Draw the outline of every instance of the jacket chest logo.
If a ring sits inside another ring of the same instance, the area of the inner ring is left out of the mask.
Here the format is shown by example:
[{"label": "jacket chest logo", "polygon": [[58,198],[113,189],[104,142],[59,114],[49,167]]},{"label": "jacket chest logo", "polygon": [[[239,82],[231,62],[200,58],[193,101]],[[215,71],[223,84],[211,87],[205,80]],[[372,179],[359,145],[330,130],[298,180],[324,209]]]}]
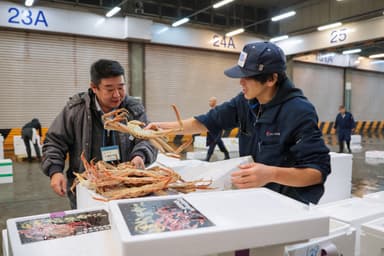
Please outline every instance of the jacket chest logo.
[{"label": "jacket chest logo", "polygon": [[266,130],[265,134],[267,137],[274,136],[280,136],[280,132],[276,131],[278,132],[273,132],[269,130]]}]

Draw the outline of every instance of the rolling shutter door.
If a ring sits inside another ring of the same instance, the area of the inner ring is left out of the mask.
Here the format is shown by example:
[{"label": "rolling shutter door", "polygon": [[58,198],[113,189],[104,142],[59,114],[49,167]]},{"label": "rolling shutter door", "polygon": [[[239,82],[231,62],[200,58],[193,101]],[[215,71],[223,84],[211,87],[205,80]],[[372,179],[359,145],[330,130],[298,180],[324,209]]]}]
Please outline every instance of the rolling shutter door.
[{"label": "rolling shutter door", "polygon": [[0,128],[6,128],[19,127],[34,117],[39,118],[44,128],[48,127],[55,116],[59,113],[70,96],[78,92],[87,90],[89,86],[89,72],[90,66],[96,59],[105,58],[119,60],[128,74],[128,49],[127,42],[99,39],[84,38],[75,36],[47,34],[32,32],[0,30],[0,86],[1,90],[0,103]]},{"label": "rolling shutter door", "polygon": [[384,111],[383,113],[384,105],[383,97],[384,93],[384,74],[373,72],[365,71],[361,71],[349,69],[347,72],[348,81],[352,82],[351,83],[351,111],[354,116],[355,120],[372,121],[377,120],[381,121],[384,120]]},{"label": "rolling shutter door", "polygon": [[187,118],[198,114],[205,113],[209,109],[208,102],[209,97],[216,96],[219,104],[232,98],[240,92],[239,80],[227,78],[223,73],[224,70],[232,66],[237,62],[238,54],[191,49],[156,45],[146,45],[145,52],[145,103],[149,119],[153,121],[165,121],[176,120],[175,115],[170,106],[172,104],[176,104],[180,111],[182,118]]},{"label": "rolling shutter door", "polygon": [[344,92],[343,77],[343,69],[329,66],[309,64],[298,62],[293,62],[293,80],[296,87],[302,89],[305,96],[309,99],[316,109],[319,117],[319,121],[334,121],[337,114],[339,105],[343,103]]}]

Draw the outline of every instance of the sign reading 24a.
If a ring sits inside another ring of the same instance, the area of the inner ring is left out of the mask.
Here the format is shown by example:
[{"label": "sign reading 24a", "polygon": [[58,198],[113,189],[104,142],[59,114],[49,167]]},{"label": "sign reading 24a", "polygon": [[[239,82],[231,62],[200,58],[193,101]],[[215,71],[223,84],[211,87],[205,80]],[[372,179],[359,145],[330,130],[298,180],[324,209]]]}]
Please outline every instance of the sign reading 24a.
[{"label": "sign reading 24a", "polygon": [[8,23],[12,24],[16,24],[28,26],[37,26],[41,25],[47,27],[48,27],[48,22],[44,13],[42,10],[33,10],[29,9],[25,10],[20,10],[19,8],[15,7],[10,7],[8,10],[9,15],[8,19]]},{"label": "sign reading 24a", "polygon": [[219,35],[215,34],[215,36],[214,34],[211,42],[214,47],[231,48],[236,49],[235,43],[233,38],[231,37],[227,38],[229,37],[223,36],[223,37]]}]

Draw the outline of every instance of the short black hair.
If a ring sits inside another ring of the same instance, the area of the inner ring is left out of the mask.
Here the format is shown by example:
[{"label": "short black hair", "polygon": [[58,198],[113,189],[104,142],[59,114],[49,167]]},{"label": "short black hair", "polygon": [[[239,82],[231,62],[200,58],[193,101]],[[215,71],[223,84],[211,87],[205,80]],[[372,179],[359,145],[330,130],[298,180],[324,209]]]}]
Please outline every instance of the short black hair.
[{"label": "short black hair", "polygon": [[124,69],[119,62],[112,60],[105,59],[101,59],[92,64],[92,65],[90,69],[91,82],[97,86],[100,84],[101,79],[105,78],[109,78],[123,75],[124,77]]},{"label": "short black hair", "polygon": [[[267,82],[268,80],[272,80],[273,78],[273,74],[275,73],[264,73],[266,74],[261,74],[249,77],[250,78],[255,80],[263,84]],[[278,85],[282,83],[287,77],[285,72],[281,73],[277,73],[278,77],[277,83]]]}]

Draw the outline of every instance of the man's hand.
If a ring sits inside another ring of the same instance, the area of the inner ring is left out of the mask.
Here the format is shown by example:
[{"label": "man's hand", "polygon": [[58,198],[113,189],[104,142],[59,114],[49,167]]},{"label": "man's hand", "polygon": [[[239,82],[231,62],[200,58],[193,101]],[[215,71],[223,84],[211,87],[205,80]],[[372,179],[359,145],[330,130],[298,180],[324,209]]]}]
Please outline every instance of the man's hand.
[{"label": "man's hand", "polygon": [[260,187],[272,181],[274,173],[271,169],[271,167],[263,164],[257,163],[249,163],[247,164],[243,164],[239,166],[240,170],[236,171],[231,174],[231,180],[234,186],[238,188],[249,188]]},{"label": "man's hand", "polygon": [[134,168],[141,169],[145,169],[145,165],[143,159],[139,156],[135,156],[131,161],[131,163],[136,167]]},{"label": "man's hand", "polygon": [[65,196],[66,194],[66,190],[67,182],[63,174],[64,173],[59,172],[52,175],[50,185],[54,192],[60,196]]},{"label": "man's hand", "polygon": [[158,131],[160,128],[160,123],[156,122],[153,122],[148,124],[142,129],[147,130],[153,130]]}]

